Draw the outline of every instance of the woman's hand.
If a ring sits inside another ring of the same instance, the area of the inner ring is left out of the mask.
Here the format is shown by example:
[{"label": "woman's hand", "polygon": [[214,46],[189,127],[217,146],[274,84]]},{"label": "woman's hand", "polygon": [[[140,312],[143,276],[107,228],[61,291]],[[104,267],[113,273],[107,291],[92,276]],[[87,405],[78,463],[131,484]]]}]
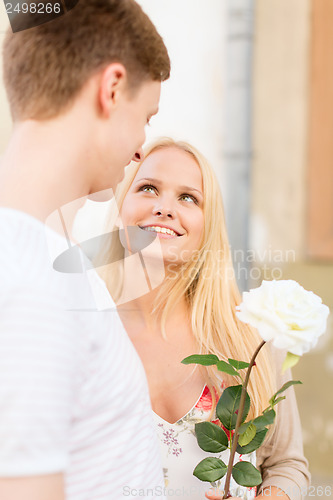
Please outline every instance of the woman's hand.
[{"label": "woman's hand", "polygon": [[[276,487],[272,486],[263,490],[263,492],[255,498],[270,498],[270,500],[280,500],[278,499],[286,500],[290,500],[290,497],[285,494],[282,490]],[[205,493],[206,498],[209,500],[222,500],[223,492],[217,489],[212,489]],[[229,497],[228,500],[240,500],[240,497]]]},{"label": "woman's hand", "polygon": [[[215,489],[213,490],[209,490],[209,491],[205,493],[206,498],[210,500],[222,500],[223,494],[223,492],[219,490]],[[241,500],[240,497],[229,497],[228,500]]]}]

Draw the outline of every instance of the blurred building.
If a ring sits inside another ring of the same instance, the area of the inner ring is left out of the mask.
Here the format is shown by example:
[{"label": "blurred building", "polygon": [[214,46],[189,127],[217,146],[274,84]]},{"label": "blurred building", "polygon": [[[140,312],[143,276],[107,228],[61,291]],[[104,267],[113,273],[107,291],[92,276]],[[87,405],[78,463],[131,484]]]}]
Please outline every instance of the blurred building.
[{"label": "blurred building", "polygon": [[[261,270],[261,278],[272,277],[297,280],[306,288],[320,295],[333,312],[333,29],[333,3],[326,0],[257,0],[255,11],[253,82],[253,162],[252,166],[250,247],[257,249],[258,256],[254,265]],[[304,385],[296,389],[303,427],[305,451],[310,464],[314,485],[333,486],[333,398],[331,389],[333,382],[333,327],[331,314],[328,332],[315,350],[308,354],[293,370],[293,378],[302,380]],[[319,490],[312,492],[315,497],[321,496]]]}]

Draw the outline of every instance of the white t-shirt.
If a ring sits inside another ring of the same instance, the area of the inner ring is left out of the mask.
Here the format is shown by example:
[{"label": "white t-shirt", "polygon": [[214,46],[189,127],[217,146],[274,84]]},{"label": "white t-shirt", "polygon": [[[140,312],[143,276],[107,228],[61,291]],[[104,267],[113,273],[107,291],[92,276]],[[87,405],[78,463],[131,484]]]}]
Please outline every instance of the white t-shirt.
[{"label": "white t-shirt", "polygon": [[147,384],[143,366],[125,331],[114,306],[105,311],[97,310],[95,296],[109,293],[95,271],[74,274],[55,271],[48,247],[63,249],[65,239],[33,217],[22,212],[0,207],[0,477],[26,476],[64,472],[67,500],[108,500],[139,497],[162,498],[164,487],[157,440],[152,418]]}]

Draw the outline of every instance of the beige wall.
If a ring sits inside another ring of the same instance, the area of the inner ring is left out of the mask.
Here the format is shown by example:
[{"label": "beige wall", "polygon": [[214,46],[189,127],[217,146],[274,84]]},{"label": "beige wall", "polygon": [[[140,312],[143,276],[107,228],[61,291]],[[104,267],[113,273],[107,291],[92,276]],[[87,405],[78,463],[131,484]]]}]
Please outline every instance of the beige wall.
[{"label": "beige wall", "polygon": [[[260,252],[263,257],[257,266],[267,270],[280,269],[281,278],[298,280],[305,288],[318,293],[333,311],[333,262],[319,263],[306,259],[305,245],[307,225],[307,181],[308,167],[307,144],[308,122],[310,44],[311,30],[311,0],[257,0],[254,57],[254,120],[253,124],[254,154],[252,185],[252,219],[251,234],[252,248]],[[331,315],[328,332],[322,339],[315,350],[305,356],[294,370],[294,378],[302,380],[304,385],[296,389],[303,429],[305,450],[315,485],[333,485],[333,399],[332,395],[333,375],[333,324]],[[262,252],[269,247],[270,252]],[[290,260],[286,264],[280,260]],[[274,260],[278,255],[282,258]]]},{"label": "beige wall", "polygon": [[252,208],[251,247],[261,250],[270,246],[280,251],[294,250],[298,257],[303,255],[305,235],[305,180],[306,158],[308,54],[310,30],[310,0],[257,0],[255,18],[254,73],[253,111],[254,117],[253,137],[254,155],[252,183],[253,187]]}]

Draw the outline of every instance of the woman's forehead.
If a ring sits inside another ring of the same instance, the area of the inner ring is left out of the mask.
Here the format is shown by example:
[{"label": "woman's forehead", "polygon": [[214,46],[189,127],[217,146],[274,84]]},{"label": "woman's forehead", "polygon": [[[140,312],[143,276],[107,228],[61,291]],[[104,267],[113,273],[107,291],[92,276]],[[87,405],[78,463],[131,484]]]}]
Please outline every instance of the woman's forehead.
[{"label": "woman's forehead", "polygon": [[135,180],[143,178],[160,180],[163,181],[172,181],[175,183],[182,185],[188,185],[193,187],[202,189],[202,174],[199,166],[193,155],[181,149],[174,147],[168,147],[155,150],[147,156],[147,157],[142,163],[136,175]]}]

